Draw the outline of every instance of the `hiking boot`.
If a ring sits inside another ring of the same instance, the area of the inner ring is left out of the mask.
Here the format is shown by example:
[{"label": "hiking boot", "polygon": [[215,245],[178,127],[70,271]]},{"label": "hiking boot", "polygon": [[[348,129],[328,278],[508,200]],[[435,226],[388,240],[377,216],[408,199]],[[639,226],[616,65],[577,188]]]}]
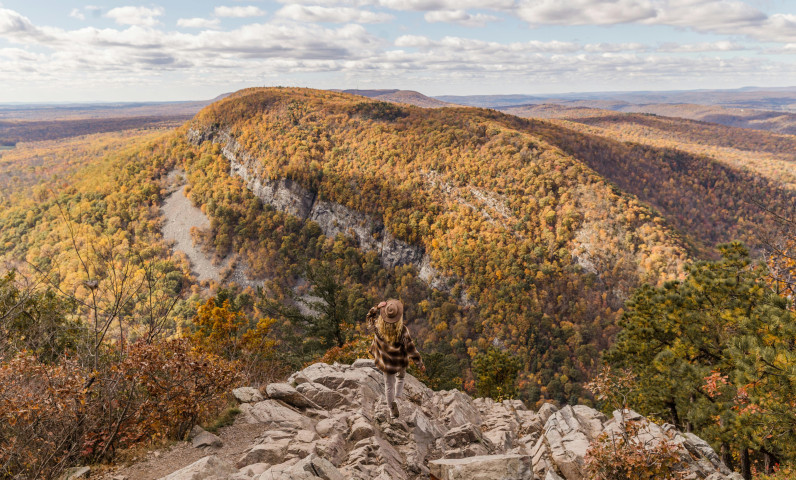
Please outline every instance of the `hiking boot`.
[{"label": "hiking boot", "polygon": [[391,404],[390,408],[391,412],[391,416],[394,418],[398,418],[399,416],[399,411],[398,407],[397,402],[393,401]]}]

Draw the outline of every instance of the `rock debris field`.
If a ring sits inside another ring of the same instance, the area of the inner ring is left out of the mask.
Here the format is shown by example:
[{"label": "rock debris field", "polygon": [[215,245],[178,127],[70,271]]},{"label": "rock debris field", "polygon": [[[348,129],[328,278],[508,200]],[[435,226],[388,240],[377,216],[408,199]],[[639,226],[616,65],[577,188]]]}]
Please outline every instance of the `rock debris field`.
[{"label": "rock debris field", "polygon": [[186,185],[178,181],[183,173],[176,169],[169,174],[169,178],[175,190],[165,200],[162,209],[163,216],[165,220],[162,231],[164,238],[174,242],[174,249],[184,252],[190,261],[194,272],[200,281],[211,280],[220,281],[221,267],[214,265],[211,257],[194,244],[191,234],[191,230],[194,226],[199,229],[206,229],[210,227],[210,221],[206,214],[192,204],[185,194]]},{"label": "rock debris field", "polygon": [[[458,390],[434,392],[407,373],[404,397],[398,401],[400,418],[391,418],[383,400],[384,394],[382,376],[371,360],[360,359],[350,365],[316,363],[292,375],[286,383],[273,383],[260,390],[246,387],[232,391],[242,410],[235,423],[217,436],[196,427],[191,444],[183,444],[124,470],[113,478],[130,478],[148,468],[160,471],[162,480],[416,480],[581,480],[586,478],[584,458],[590,442],[605,432],[617,431],[623,415],[618,411],[610,418],[589,407],[580,405],[561,408],[546,403],[535,413],[518,400],[496,402],[487,398],[474,399]],[[692,434],[679,432],[669,425],[658,426],[632,411],[625,411],[624,418],[643,422],[640,438],[649,445],[667,438],[677,443],[683,471],[689,479],[740,480],[740,475],[731,473],[708,444]]]},{"label": "rock debris field", "polygon": [[180,170],[174,170],[168,174],[167,181],[172,192],[165,200],[161,209],[164,220],[162,233],[165,240],[174,242],[174,250],[183,252],[188,258],[191,264],[192,271],[200,282],[212,280],[218,282],[224,279],[224,272],[228,272],[226,280],[244,286],[259,286],[263,282],[250,279],[247,274],[247,266],[242,262],[238,262],[230,272],[232,261],[230,256],[219,261],[214,261],[213,256],[203,251],[199,245],[195,245],[191,233],[193,227],[201,230],[209,229],[211,224],[207,215],[194,205],[186,195],[186,185],[183,178],[184,172]]}]

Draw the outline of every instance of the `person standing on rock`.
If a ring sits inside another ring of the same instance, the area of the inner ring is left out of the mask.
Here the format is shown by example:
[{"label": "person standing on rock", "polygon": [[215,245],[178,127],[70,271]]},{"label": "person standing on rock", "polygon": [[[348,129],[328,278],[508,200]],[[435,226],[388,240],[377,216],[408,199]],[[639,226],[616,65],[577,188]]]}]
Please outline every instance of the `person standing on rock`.
[{"label": "person standing on rock", "polygon": [[376,366],[384,373],[386,402],[393,418],[397,418],[399,414],[396,398],[402,398],[405,374],[410,358],[424,372],[425,367],[419,354],[403,321],[403,304],[398,300],[392,299],[380,303],[370,309],[367,315],[368,326],[374,331],[374,336],[369,352],[374,359]]}]

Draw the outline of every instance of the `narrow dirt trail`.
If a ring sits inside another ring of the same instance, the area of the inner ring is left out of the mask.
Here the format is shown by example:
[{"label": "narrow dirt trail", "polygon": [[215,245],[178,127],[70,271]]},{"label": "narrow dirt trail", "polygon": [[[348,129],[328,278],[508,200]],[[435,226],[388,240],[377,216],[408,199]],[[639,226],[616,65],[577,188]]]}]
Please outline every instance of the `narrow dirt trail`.
[{"label": "narrow dirt trail", "polygon": [[191,443],[183,441],[164,448],[150,451],[127,465],[121,465],[94,478],[105,480],[111,480],[115,477],[125,477],[129,480],[156,480],[190,464],[208,455],[213,454],[231,463],[235,464],[245,452],[267,428],[260,424],[249,424],[239,421],[232,425],[218,430],[217,434],[223,442],[222,447],[218,448],[207,447],[203,449],[193,447]]}]

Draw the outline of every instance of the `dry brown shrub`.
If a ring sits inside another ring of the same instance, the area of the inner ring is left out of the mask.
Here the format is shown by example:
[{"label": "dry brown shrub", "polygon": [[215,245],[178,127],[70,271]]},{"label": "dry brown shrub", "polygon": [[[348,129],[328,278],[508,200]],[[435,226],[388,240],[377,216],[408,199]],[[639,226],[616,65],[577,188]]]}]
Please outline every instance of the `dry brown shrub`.
[{"label": "dry brown shrub", "polygon": [[100,370],[87,372],[75,361],[65,357],[59,364],[44,364],[24,352],[0,365],[0,477],[55,478],[69,466],[111,459],[117,449],[167,438],[183,438],[194,424],[218,414],[227,402],[227,393],[239,378],[235,365],[215,355],[194,349],[188,340],[171,340],[151,344],[139,343],[133,345],[119,358],[108,357]]}]

